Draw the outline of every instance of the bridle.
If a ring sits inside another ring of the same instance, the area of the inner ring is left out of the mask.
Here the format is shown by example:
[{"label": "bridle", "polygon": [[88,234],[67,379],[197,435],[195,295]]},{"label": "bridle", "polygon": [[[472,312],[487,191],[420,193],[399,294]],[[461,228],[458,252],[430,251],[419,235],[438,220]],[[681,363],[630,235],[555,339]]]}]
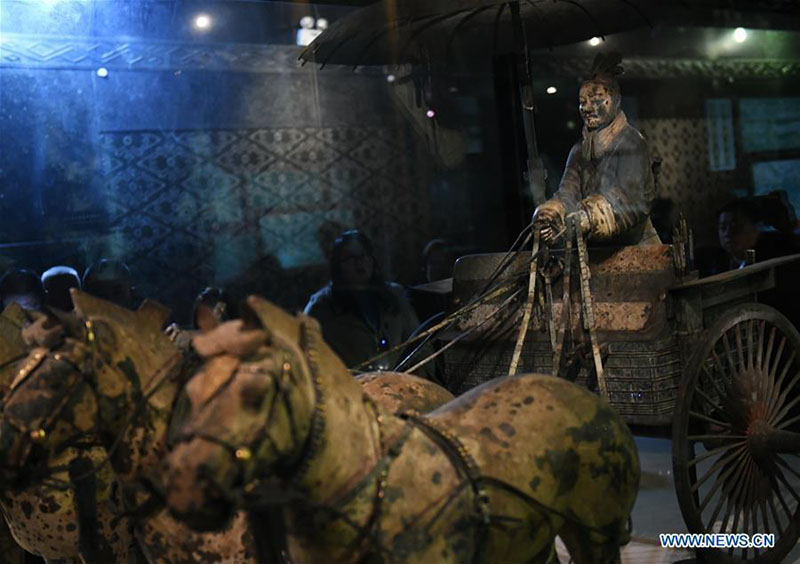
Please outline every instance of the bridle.
[{"label": "bridle", "polygon": [[[25,438],[24,445],[14,458],[11,465],[4,466],[17,473],[25,468],[32,450],[47,439],[57,422],[62,419],[63,413],[84,384],[88,385],[97,398],[103,396],[97,391],[92,375],[99,365],[105,364],[98,352],[94,322],[90,320],[84,322],[85,334],[83,340],[69,339],[75,345],[72,351],[57,350],[53,352],[45,348],[36,348],[28,356],[28,360],[19,369],[2,403],[4,420]],[[5,408],[16,394],[37,370],[48,358],[67,365],[68,386],[59,386],[63,391],[41,423],[31,428],[8,413]],[[111,458],[122,442],[126,432],[136,419],[143,411],[151,397],[166,383],[183,372],[175,369],[180,360],[180,353],[176,351],[144,381],[154,383],[151,389],[145,392],[125,419],[117,435],[102,460],[80,475],[71,478],[72,481],[86,478],[98,472]],[[49,467],[46,472],[34,473],[38,476],[52,479],[52,475],[66,469],[61,467]],[[75,446],[74,441],[65,441],[61,448]],[[53,479],[55,484],[59,483],[63,487],[69,487],[70,483]]]},{"label": "bridle", "polygon": [[[278,400],[286,407],[291,428],[296,430],[297,426],[286,383],[298,384],[294,372],[294,366],[302,366],[302,359],[284,357],[280,363],[280,371],[265,371],[276,391],[266,414],[265,424],[253,430],[247,437],[235,442],[192,430],[177,437],[176,442],[187,442],[196,438],[221,446],[237,466],[237,474],[242,477],[242,485],[229,493],[235,505],[251,511],[278,506],[288,501],[297,501],[312,510],[339,520],[358,532],[345,550],[355,559],[370,545],[391,559],[391,552],[382,545],[376,530],[381,516],[390,465],[411,433],[413,427],[406,425],[393,437],[384,437],[383,417],[373,400],[364,393],[363,402],[372,411],[378,431],[378,460],[365,475],[356,478],[358,482],[336,498],[336,504],[321,503],[310,500],[299,484],[307,474],[322,445],[324,438],[326,405],[320,373],[318,344],[322,338],[318,325],[311,318],[303,318],[301,322],[300,344],[314,391],[314,400],[309,431],[297,455],[283,467],[275,471],[276,480],[249,476],[254,448],[265,440],[272,441],[269,437],[269,423]],[[375,489],[370,512],[364,524],[356,523],[339,508],[353,499],[374,482]],[[210,397],[217,397],[221,390],[230,385],[234,378],[233,374],[220,384]],[[293,430],[293,439],[296,446],[298,438]],[[285,354],[292,349],[283,347],[281,351]],[[286,556],[283,552],[280,556],[287,563]]]}]

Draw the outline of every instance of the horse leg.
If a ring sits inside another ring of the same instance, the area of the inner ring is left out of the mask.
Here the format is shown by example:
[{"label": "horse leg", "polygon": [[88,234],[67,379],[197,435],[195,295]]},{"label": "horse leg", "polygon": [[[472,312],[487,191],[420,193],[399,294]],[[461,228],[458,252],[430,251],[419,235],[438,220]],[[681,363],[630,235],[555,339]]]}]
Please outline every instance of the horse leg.
[{"label": "horse leg", "polygon": [[569,553],[572,560],[576,564],[620,564],[621,560],[620,551],[620,544],[617,539],[605,538],[600,539],[598,535],[593,535],[578,524],[568,523],[559,533]]}]

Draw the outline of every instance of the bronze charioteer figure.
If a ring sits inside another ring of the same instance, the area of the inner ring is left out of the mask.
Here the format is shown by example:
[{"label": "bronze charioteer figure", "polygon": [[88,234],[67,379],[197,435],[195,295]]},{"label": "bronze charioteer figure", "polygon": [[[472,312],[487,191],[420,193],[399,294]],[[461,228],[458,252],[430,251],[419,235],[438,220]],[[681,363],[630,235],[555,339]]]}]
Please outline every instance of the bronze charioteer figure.
[{"label": "bronze charioteer figure", "polygon": [[591,76],[581,87],[579,95],[580,111],[584,124],[582,140],[574,145],[569,155],[565,171],[558,190],[552,198],[543,203],[536,209],[533,219],[544,243],[553,244],[566,229],[567,216],[575,213],[581,233],[587,235],[590,241],[616,245],[661,244],[649,217],[655,190],[650,152],[646,141],[639,131],[629,124],[621,106],[621,91],[616,77],[622,73],[621,58],[618,54],[601,54],[595,59]]}]

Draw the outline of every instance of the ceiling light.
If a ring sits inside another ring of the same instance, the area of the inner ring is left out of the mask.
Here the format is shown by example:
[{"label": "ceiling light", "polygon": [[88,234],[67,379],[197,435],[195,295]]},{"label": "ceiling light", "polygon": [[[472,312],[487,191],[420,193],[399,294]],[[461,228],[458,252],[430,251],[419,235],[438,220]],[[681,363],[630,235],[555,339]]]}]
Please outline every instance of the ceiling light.
[{"label": "ceiling light", "polygon": [[748,34],[746,30],[741,27],[737,27],[734,31],[733,35],[734,39],[737,43],[743,43],[747,38]]},{"label": "ceiling light", "polygon": [[108,69],[105,67],[101,67],[96,70],[96,75],[101,78],[107,78],[109,73]]},{"label": "ceiling light", "polygon": [[593,37],[589,40],[589,44],[592,46],[598,46],[601,42],[601,38],[597,37]]},{"label": "ceiling light", "polygon": [[206,30],[210,28],[212,23],[212,20],[210,16],[206,14],[198,14],[194,20],[194,27],[199,30]]},{"label": "ceiling light", "polygon": [[426,113],[426,115],[427,117],[432,119],[434,118],[436,114],[434,110],[432,109],[428,109]]},{"label": "ceiling light", "polygon": [[397,77],[393,74],[388,74],[386,77],[387,82],[391,83],[395,82],[396,78]]},{"label": "ceiling light", "polygon": [[549,86],[546,90],[547,94],[548,94],[552,95],[557,93],[557,88],[554,86]]}]

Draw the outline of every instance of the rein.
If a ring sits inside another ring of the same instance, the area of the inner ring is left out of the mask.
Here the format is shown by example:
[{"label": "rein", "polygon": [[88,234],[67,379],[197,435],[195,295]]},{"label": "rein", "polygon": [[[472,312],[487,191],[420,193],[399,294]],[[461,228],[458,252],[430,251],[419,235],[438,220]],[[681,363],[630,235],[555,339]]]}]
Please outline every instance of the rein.
[{"label": "rein", "polygon": [[[96,337],[92,321],[85,321],[86,333],[85,342],[79,342],[80,346],[88,348],[88,362],[82,353],[77,360],[82,366],[78,365],[70,355],[59,352],[52,353],[42,348],[33,351],[31,360],[20,369],[11,385],[9,395],[3,400],[3,405],[7,404],[24,383],[50,355],[56,362],[64,362],[72,367],[71,376],[74,375],[72,384],[59,400],[57,406],[37,429],[28,429],[26,425],[3,413],[3,417],[22,434],[27,436],[28,440],[19,460],[15,461],[16,465],[10,467],[21,470],[34,445],[44,442],[53,426],[61,417],[63,412],[83,383],[89,384],[96,396],[100,397],[91,380],[91,373],[98,355]],[[52,468],[43,475],[56,483],[60,482],[63,487],[68,487],[76,481],[84,480],[98,472],[103,466],[107,464],[122,442],[125,433],[143,411],[151,397],[168,381],[181,353],[177,353],[168,359],[148,377],[148,382],[155,382],[154,386],[142,396],[125,420],[122,427],[101,461],[82,472],[70,477],[70,482],[52,478],[53,473],[63,470],[63,468]],[[79,353],[86,352],[79,349]]]}]

